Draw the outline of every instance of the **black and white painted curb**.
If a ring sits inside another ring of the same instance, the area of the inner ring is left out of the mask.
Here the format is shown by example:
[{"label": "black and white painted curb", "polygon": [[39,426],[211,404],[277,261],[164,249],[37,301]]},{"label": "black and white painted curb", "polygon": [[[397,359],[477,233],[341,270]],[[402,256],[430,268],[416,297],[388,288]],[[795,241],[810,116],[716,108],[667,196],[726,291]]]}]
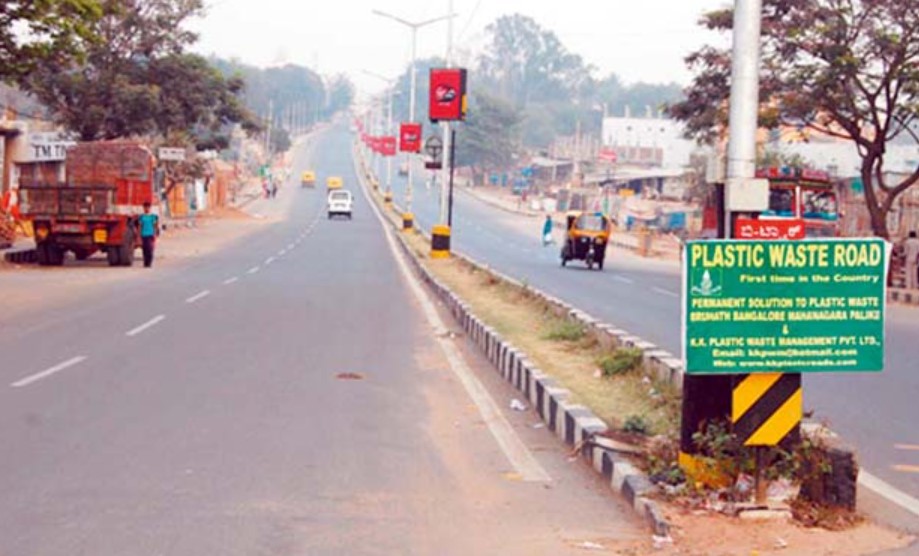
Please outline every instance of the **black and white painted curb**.
[{"label": "black and white painted curb", "polygon": [[[574,450],[608,481],[611,488],[622,496],[648,523],[655,535],[668,536],[670,527],[656,503],[646,496],[655,489],[647,477],[605,441],[601,434],[608,430],[607,425],[587,408],[570,402],[570,392],[546,375],[527,358],[525,353],[504,340],[498,333],[475,315],[467,304],[431,274],[414,255],[401,234],[397,234],[399,243],[416,272],[443,303],[471,342],[480,349],[494,367],[532,406],[550,431]],[[360,172],[363,179],[369,179],[367,172]],[[569,312],[574,316],[574,310],[568,307]]]}]

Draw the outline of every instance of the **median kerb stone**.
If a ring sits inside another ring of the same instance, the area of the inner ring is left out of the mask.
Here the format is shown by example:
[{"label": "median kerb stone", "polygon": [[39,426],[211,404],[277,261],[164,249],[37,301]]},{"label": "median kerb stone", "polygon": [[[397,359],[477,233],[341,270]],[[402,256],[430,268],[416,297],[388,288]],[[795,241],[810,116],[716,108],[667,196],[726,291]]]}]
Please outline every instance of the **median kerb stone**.
[{"label": "median kerb stone", "polygon": [[614,464],[611,484],[614,490],[618,492],[622,492],[624,482],[628,476],[637,475],[641,473],[630,463],[622,459],[614,458]]}]

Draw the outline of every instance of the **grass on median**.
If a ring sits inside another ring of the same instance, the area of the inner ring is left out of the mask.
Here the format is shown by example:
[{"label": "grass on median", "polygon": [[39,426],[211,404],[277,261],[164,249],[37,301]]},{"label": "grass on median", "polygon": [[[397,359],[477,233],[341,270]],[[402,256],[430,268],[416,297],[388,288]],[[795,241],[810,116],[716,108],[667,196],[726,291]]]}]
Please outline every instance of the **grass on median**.
[{"label": "grass on median", "polygon": [[[419,233],[408,233],[403,235],[414,255],[439,279],[468,304],[476,315],[500,333],[502,337],[524,352],[543,371],[572,392],[573,401],[588,407],[612,428],[622,428],[627,422],[642,423],[642,427],[630,426],[631,432],[674,435],[679,418],[679,391],[668,384],[659,383],[646,377],[641,364],[641,351],[632,349],[605,350],[582,325],[556,315],[548,304],[526,288],[507,283],[486,270],[477,268],[458,259],[431,259],[429,242]],[[398,225],[401,221],[394,211],[385,210],[386,217]]]}]

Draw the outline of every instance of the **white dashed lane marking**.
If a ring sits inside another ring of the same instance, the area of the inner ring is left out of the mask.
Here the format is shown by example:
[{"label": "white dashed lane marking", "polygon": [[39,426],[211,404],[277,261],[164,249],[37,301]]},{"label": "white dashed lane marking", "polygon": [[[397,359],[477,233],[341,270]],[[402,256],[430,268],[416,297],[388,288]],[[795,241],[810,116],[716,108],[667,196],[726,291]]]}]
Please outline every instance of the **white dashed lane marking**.
[{"label": "white dashed lane marking", "polygon": [[125,336],[133,337],[138,335],[151,328],[166,319],[165,315],[158,315],[141,325],[127,332]]},{"label": "white dashed lane marking", "polygon": [[256,273],[260,271],[260,267],[258,266],[254,266],[247,271],[247,273],[251,275]]},{"label": "white dashed lane marking", "polygon": [[673,297],[679,297],[679,294],[676,293],[672,291],[657,287],[653,287],[652,289],[656,292],[665,295]]},{"label": "white dashed lane marking", "polygon": [[210,290],[205,290],[186,299],[186,303],[191,304],[196,302],[210,295]]},{"label": "white dashed lane marking", "polygon": [[21,388],[67,369],[83,362],[88,358],[84,356],[77,356],[47,369],[24,378],[12,383],[10,386],[14,388]]},{"label": "white dashed lane marking", "polygon": [[234,277],[229,278],[223,282],[223,285],[230,285],[238,281],[240,279],[239,278],[234,276]]}]

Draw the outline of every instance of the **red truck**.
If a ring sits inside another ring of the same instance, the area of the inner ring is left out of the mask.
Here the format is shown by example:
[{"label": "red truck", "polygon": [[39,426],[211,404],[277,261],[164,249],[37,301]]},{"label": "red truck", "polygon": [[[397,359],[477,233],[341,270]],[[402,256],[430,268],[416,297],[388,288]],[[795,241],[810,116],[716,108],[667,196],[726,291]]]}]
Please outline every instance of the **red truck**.
[{"label": "red truck", "polygon": [[34,229],[38,264],[60,266],[63,262],[66,251],[72,251],[78,260],[84,260],[99,250],[106,252],[109,266],[129,266],[133,264],[135,250],[140,244],[136,217],[143,212],[143,203],[153,202],[155,158],[149,149],[140,143],[131,141],[101,141],[79,143],[68,150],[65,162],[67,182],[54,184],[24,182],[20,184],[20,209],[23,217],[31,222]]}]

